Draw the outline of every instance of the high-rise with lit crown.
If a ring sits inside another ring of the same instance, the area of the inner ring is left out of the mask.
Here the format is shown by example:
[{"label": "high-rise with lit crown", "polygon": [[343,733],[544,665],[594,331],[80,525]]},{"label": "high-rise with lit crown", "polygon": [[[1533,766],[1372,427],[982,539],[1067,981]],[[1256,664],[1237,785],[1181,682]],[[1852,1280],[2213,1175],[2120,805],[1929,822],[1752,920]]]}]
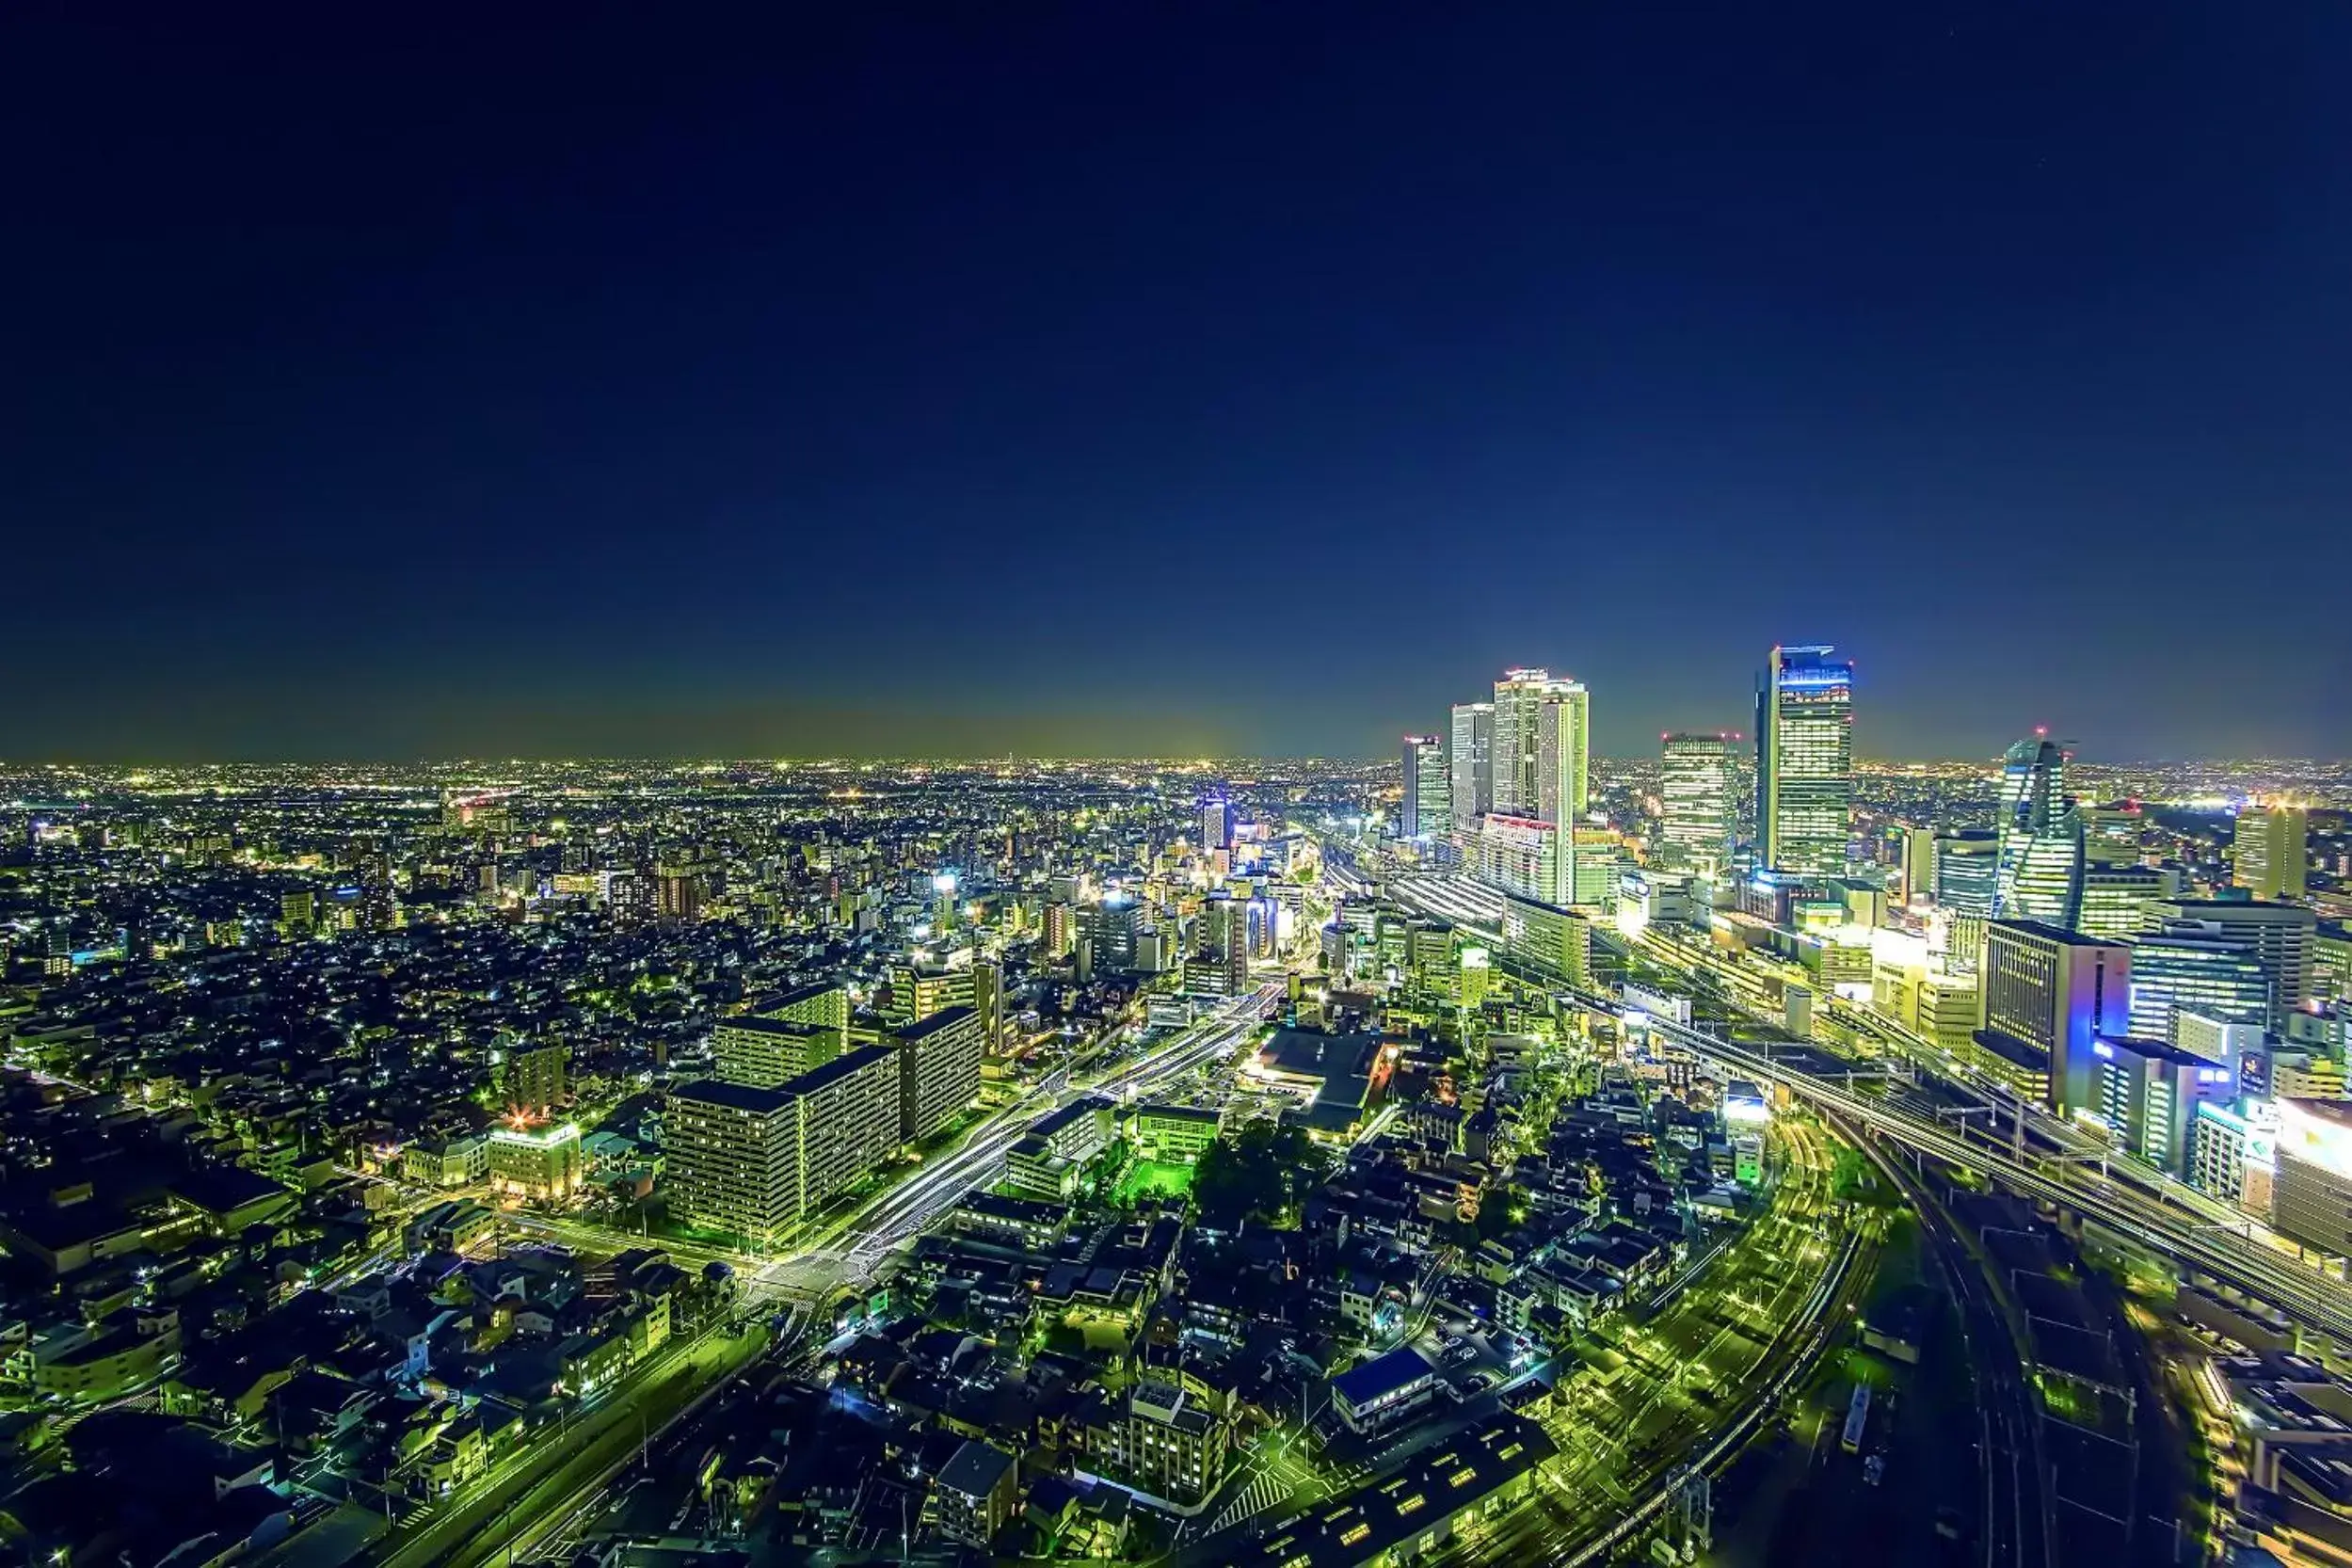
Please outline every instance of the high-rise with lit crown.
[{"label": "high-rise with lit crown", "polygon": [[1402,744],[1403,792],[1400,830],[1406,839],[1445,834],[1451,825],[1449,776],[1444,741],[1440,736],[1405,736]]},{"label": "high-rise with lit crown", "polygon": [[1776,645],[1759,685],[1757,703],[1757,826],[1760,865],[1805,874],[1838,875],[1845,872],[1852,792],[1852,662],[1836,659],[1832,645]]},{"label": "high-rise with lit crown", "polygon": [[[1585,689],[1574,681],[1556,678],[1544,668],[1514,668],[1508,671],[1494,686],[1493,809],[1509,815],[1542,816],[1542,780],[1544,774],[1542,740],[1543,710],[1549,704],[1582,701]],[[1583,785],[1580,767],[1574,787],[1580,792]],[[1576,803],[1580,811],[1583,796],[1576,794]]]},{"label": "high-rise with lit crown", "polygon": [[1663,857],[1677,869],[1688,869],[1710,877],[1719,876],[1728,863],[1736,829],[1732,737],[1719,734],[1669,734],[1661,737],[1660,808]]},{"label": "high-rise with lit crown", "polygon": [[2080,926],[2085,872],[2083,822],[2064,790],[2064,753],[2054,742],[2039,737],[2016,743],[2007,753],[1996,825],[1998,840],[1994,915],[2000,919],[2040,920],[2071,930]]},{"label": "high-rise with lit crown", "polygon": [[2302,897],[2307,889],[2308,808],[2297,804],[2248,805],[2237,815],[2233,838],[2232,882],[2258,901]]}]

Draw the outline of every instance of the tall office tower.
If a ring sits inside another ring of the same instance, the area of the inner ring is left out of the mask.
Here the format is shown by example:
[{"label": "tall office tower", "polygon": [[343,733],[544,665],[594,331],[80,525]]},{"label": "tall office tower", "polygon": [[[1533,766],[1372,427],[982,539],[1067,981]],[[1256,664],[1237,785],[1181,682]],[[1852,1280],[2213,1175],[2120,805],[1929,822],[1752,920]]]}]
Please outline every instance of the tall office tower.
[{"label": "tall office tower", "polygon": [[892,1039],[900,1063],[900,1142],[918,1143],[940,1130],[979,1096],[984,1046],[984,1023],[975,1008],[953,1006],[895,1032]]},{"label": "tall office tower", "polygon": [[1845,872],[1852,789],[1852,662],[1835,659],[1831,645],[1775,646],[1758,689],[1756,738],[1758,855],[1762,867],[1804,874],[1839,875]]},{"label": "tall office tower", "polygon": [[2179,1010],[2190,1009],[2239,1022],[2265,1022],[2271,1015],[2271,982],[2250,943],[2224,939],[2214,928],[2175,921],[2165,930],[2138,935],[2132,942],[2130,1032],[2149,1039],[2170,1040]]},{"label": "tall office tower", "polygon": [[2143,856],[2139,838],[2143,816],[2136,804],[2128,802],[2080,808],[2084,818],[2087,859],[2090,865],[2130,866],[2139,864]]},{"label": "tall office tower", "polygon": [[1894,890],[1900,904],[1908,904],[1916,900],[1931,900],[1933,895],[1934,853],[1935,836],[1932,827],[1905,824],[1894,827]]},{"label": "tall office tower", "polygon": [[2301,805],[2248,805],[2236,817],[2232,881],[2259,901],[2302,897],[2307,890],[2308,809]]},{"label": "tall office tower", "polygon": [[2254,901],[2168,899],[2152,905],[2160,933],[2212,934],[2223,940],[2250,945],[2272,986],[2268,1026],[2283,1033],[2288,1015],[2302,1007],[2312,995],[2312,963],[2317,921],[2313,911],[2305,906]]},{"label": "tall office tower", "polygon": [[509,1110],[521,1114],[543,1116],[562,1101],[565,1094],[568,1048],[561,1044],[552,1044],[510,1051],[504,1062],[504,1096]]},{"label": "tall office tower", "polygon": [[1125,894],[1112,893],[1098,903],[1079,907],[1076,917],[1076,934],[1079,939],[1092,941],[1096,968],[1123,970],[1135,968],[1144,908],[1138,901]]},{"label": "tall office tower", "polygon": [[[1543,668],[1513,668],[1495,684],[1493,709],[1493,810],[1506,814],[1557,820],[1544,812],[1542,782],[1545,770],[1542,739],[1542,712],[1548,704],[1582,702],[1585,689],[1575,681],[1556,678]],[[1565,737],[1556,733],[1556,750],[1576,739],[1575,776],[1564,788],[1579,814],[1582,808],[1582,721],[1580,716],[1570,721]],[[1559,768],[1557,755],[1550,765]]]},{"label": "tall office tower", "polygon": [[1726,869],[1736,832],[1734,767],[1730,740],[1722,735],[1668,734],[1661,742],[1661,834],[1665,858],[1672,865],[1716,878]]},{"label": "tall office tower", "polygon": [[1203,848],[1207,850],[1231,849],[1234,841],[1232,810],[1229,799],[1224,796],[1209,796],[1201,805],[1201,826]]},{"label": "tall office tower", "polygon": [[1445,744],[1441,736],[1405,736],[1402,744],[1403,793],[1400,828],[1402,836],[1409,839],[1445,834],[1450,827],[1450,780]]},{"label": "tall office tower", "polygon": [[2072,930],[2080,923],[2085,865],[2082,822],[2064,792],[2064,754],[2055,743],[2040,738],[2019,742],[2007,752],[1996,825],[1999,854],[1994,909],[1995,918],[2038,920]]},{"label": "tall office tower", "polygon": [[1220,894],[1204,902],[1198,920],[1198,952],[1188,983],[1196,983],[1193,988],[1214,995],[1240,996],[1248,989],[1248,903]]},{"label": "tall office tower", "polygon": [[1475,830],[1479,816],[1495,809],[1493,751],[1495,709],[1491,701],[1455,705],[1452,709],[1448,752],[1450,806],[1453,827],[1466,831]]},{"label": "tall office tower", "polygon": [[1979,969],[1978,1042],[1990,1061],[2017,1070],[2011,1082],[2023,1083],[2038,1069],[2046,1076],[2050,1102],[2062,1115],[2090,1104],[2096,1036],[2128,1032],[2133,952],[2128,946],[2097,941],[2063,928],[2025,920],[1993,920],[1985,927],[1985,954]]},{"label": "tall office tower", "polygon": [[1589,806],[1589,753],[1590,695],[1579,682],[1561,681],[1555,696],[1536,705],[1536,751],[1535,803],[1537,815],[1559,825],[1564,833],[1584,821]]},{"label": "tall office tower", "polygon": [[1994,832],[1978,829],[1939,830],[1934,840],[1933,898],[1938,906],[1956,915],[1989,917],[1992,911],[1997,882],[1998,842]]},{"label": "tall office tower", "polygon": [[2109,940],[2127,939],[2154,927],[2154,904],[2178,895],[2180,876],[2176,871],[2141,865],[2091,864],[2085,868],[2081,914],[2076,927],[2086,935]]}]

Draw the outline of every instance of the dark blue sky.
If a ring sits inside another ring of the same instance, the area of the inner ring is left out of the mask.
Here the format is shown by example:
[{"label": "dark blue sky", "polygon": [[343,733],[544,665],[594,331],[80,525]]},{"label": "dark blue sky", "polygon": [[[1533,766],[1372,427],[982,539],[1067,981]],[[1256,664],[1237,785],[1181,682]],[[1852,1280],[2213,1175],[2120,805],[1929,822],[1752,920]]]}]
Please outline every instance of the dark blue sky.
[{"label": "dark blue sky", "polygon": [[0,754],[154,757],[597,751],[1380,751],[1513,663],[1546,663],[1592,685],[1597,744],[1631,753],[1667,728],[1744,726],[1753,668],[1771,641],[1834,640],[1859,659],[1858,743],[1874,755],[1979,755],[2043,721],[2097,760],[2240,751],[2352,754],[2352,165],[2351,23],[2342,6],[1992,6],[1384,8],[970,6],[690,27],[640,6],[461,27],[6,24],[0,64],[9,214],[0,252],[0,501],[11,563],[0,645],[12,681]]}]

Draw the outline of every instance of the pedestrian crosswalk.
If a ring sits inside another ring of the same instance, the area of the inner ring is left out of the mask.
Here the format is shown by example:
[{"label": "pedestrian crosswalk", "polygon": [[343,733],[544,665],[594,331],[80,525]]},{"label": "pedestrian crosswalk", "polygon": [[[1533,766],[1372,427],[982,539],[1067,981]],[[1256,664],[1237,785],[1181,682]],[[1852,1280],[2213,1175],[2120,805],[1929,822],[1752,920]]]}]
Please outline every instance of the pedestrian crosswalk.
[{"label": "pedestrian crosswalk", "polygon": [[1202,1534],[1211,1534],[1239,1526],[1282,1501],[1288,1494],[1288,1485],[1271,1473],[1256,1470],[1241,1487],[1228,1496],[1224,1505],[1198,1532]]}]

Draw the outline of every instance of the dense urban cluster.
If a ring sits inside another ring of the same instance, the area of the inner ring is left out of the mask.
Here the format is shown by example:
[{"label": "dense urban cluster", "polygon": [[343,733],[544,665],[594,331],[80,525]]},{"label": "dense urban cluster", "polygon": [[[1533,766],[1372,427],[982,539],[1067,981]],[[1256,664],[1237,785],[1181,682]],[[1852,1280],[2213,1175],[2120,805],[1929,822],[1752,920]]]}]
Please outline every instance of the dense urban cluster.
[{"label": "dense urban cluster", "polygon": [[[2092,767],[2039,734],[1981,763],[1858,763],[1852,666],[1826,646],[1772,649],[1749,728],[1664,737],[1654,759],[1591,756],[1591,690],[1543,669],[1514,669],[1391,762],[490,763],[391,767],[16,768],[0,776],[0,1245],[6,1249],[0,1556],[52,1564],[627,1563],[1102,1559],[1302,1568],[1708,1550],[1752,1561],[1845,1538],[1881,1555],[2169,1557],[2256,1542],[2284,1558],[2351,1544],[2352,1118],[2344,1068],[2352,998],[2352,775],[2313,763]],[[1978,1436],[1966,1466],[1928,1457],[1958,1422]]]}]

